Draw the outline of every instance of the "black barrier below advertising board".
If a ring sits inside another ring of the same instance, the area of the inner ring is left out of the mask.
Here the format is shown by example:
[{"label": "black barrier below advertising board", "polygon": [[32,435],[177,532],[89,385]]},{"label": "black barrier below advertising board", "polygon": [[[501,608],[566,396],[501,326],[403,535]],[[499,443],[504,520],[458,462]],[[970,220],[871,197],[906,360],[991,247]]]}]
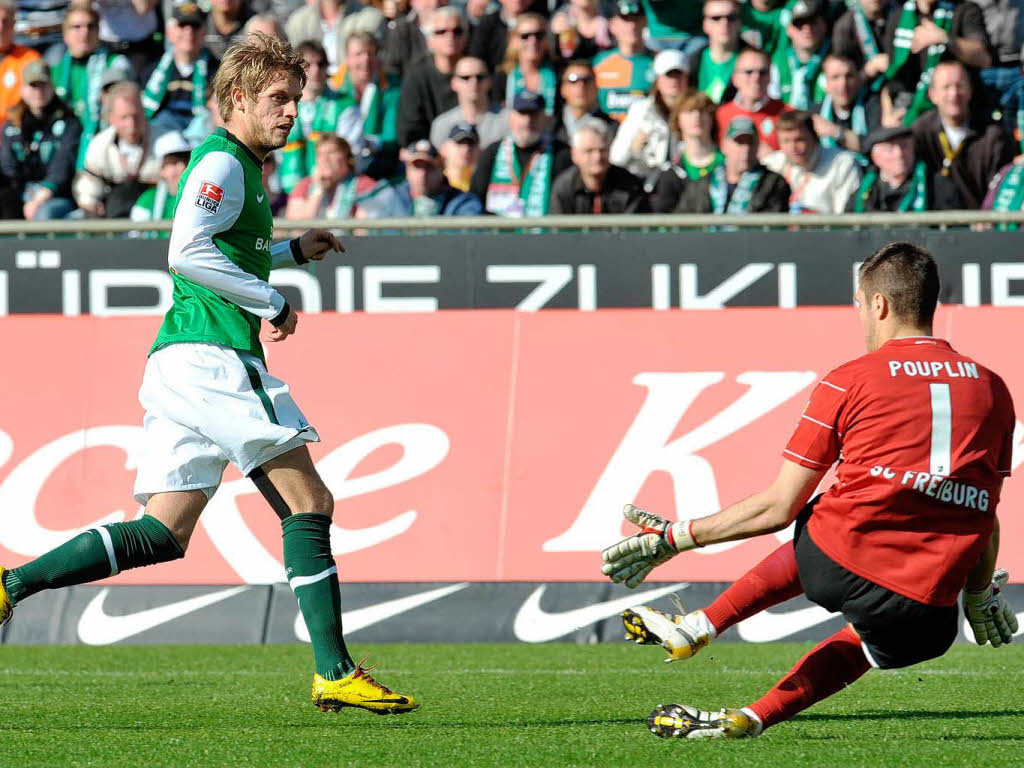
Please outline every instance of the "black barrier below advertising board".
[{"label": "black barrier below advertising board", "polygon": [[[448,235],[348,238],[348,252],[309,267],[275,270],[271,279],[301,311],[425,312],[461,308],[515,308],[526,311],[548,308],[716,308],[724,306],[798,306],[850,304],[854,288],[854,267],[882,244],[896,240],[911,240],[926,245],[939,260],[943,283],[942,300],[946,303],[1024,305],[1024,261],[1019,233],[922,230],[848,230],[844,231],[744,231],[730,232]],[[172,282],[166,267],[166,239],[0,239],[0,313],[97,314],[162,314],[170,303]]]},{"label": "black barrier below advertising board", "polygon": [[[724,583],[649,583],[634,592],[608,583],[461,583],[342,584],[345,637],[360,643],[407,642],[573,642],[585,644],[623,640],[620,612],[643,602],[666,611],[675,611],[668,595],[677,594],[692,610],[709,603],[729,585]],[[85,586],[43,593],[17,606],[14,619],[0,631],[0,642],[8,644],[245,644],[309,642],[294,596],[285,584],[262,586],[131,586],[111,587]],[[840,614],[830,614],[800,597],[764,611],[722,634],[718,642],[819,641],[839,630],[845,621]],[[1005,592],[1011,605],[1024,606],[1024,585],[1010,585]],[[958,641],[968,641],[962,621]]]}]

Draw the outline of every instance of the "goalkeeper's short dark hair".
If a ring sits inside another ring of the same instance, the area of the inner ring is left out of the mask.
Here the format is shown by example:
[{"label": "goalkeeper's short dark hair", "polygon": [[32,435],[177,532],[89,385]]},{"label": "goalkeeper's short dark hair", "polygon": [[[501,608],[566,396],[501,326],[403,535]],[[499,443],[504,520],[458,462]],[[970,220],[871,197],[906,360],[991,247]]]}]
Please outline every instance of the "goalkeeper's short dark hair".
[{"label": "goalkeeper's short dark hair", "polygon": [[912,242],[894,242],[882,247],[863,263],[859,270],[859,282],[866,298],[870,299],[870,294],[879,293],[887,298],[895,315],[902,320],[921,326],[931,326],[939,296],[940,284],[937,264],[928,250]]}]

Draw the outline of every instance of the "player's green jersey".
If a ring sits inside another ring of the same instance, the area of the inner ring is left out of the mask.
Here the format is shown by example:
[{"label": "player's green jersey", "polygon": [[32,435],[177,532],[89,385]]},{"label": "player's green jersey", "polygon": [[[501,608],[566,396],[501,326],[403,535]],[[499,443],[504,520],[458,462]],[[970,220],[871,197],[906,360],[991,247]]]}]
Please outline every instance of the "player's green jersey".
[{"label": "player's green jersey", "polygon": [[[241,350],[262,358],[263,352],[258,336],[261,319],[275,319],[285,308],[284,298],[267,283],[274,258],[271,251],[273,218],[262,180],[261,162],[250,150],[224,129],[218,129],[192,152],[191,160],[182,177],[169,246],[169,262],[174,282],[173,301],[150,353],[170,344],[185,342],[210,343]],[[287,253],[287,242],[273,250]]]}]

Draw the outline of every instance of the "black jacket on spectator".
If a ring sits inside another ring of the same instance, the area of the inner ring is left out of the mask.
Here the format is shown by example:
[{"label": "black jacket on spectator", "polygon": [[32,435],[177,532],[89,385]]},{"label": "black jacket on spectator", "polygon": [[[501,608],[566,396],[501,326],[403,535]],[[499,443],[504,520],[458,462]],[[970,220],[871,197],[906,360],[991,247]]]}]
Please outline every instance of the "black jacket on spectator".
[{"label": "black jacket on spectator", "polygon": [[560,174],[552,184],[550,214],[603,214],[648,213],[650,208],[647,196],[643,188],[643,180],[620,167],[612,165],[609,169],[603,183],[598,202],[594,193],[586,188],[577,167],[573,166]]},{"label": "black jacket on spectator", "polygon": [[406,146],[410,143],[422,139],[429,139],[431,122],[440,114],[458,105],[458,99],[450,85],[451,75],[442,74],[435,66],[432,57],[425,56],[410,65],[407,76],[403,81],[399,100],[397,122],[397,133],[400,146]]},{"label": "black jacket on spectator", "polygon": [[[471,179],[469,191],[480,199],[486,208],[487,193],[497,153],[502,142],[498,141],[493,143],[482,151],[479,161]],[[545,140],[551,141],[551,148],[553,152],[551,177],[552,185],[562,172],[572,166],[570,149],[566,144],[547,136]],[[528,163],[533,155],[540,149],[543,144],[539,143],[525,148],[515,147],[516,156],[521,167]]]},{"label": "black jacket on spectator", "polygon": [[[881,99],[879,94],[870,92],[867,88],[863,103],[867,130],[867,134],[861,134],[861,147],[865,146],[867,135],[881,126],[882,114]],[[853,111],[845,118],[839,118],[834,113],[832,122],[849,131],[853,132]],[[817,103],[812,106],[811,112],[821,115],[822,103]]]},{"label": "black jacket on spectator", "polygon": [[[674,169],[670,168],[661,173],[651,194],[651,207],[655,213],[694,213],[705,214],[713,212],[710,193],[710,175],[694,182],[682,177]],[[748,213],[775,212],[783,213],[789,211],[791,190],[789,185],[782,176],[761,167],[764,174],[752,193]]]},{"label": "black jacket on spectator", "polygon": [[[556,111],[554,116],[556,123],[553,133],[554,139],[570,146],[571,142],[567,128],[564,122],[564,109],[561,105]],[[613,134],[619,128],[619,123],[612,118],[598,107],[585,116],[594,117],[605,123]]]},{"label": "black jacket on spectator", "polygon": [[991,125],[979,131],[970,129],[948,171],[948,176],[942,173],[945,156],[939,137],[942,127],[937,110],[931,110],[916,120],[912,126],[915,140],[917,157],[925,162],[929,172],[930,187],[933,195],[933,210],[979,209],[986,195],[988,184],[1001,167],[1012,160],[1016,150],[1008,135],[999,126]]},{"label": "black jacket on spectator", "polygon": [[[858,69],[863,69],[868,57],[862,46],[860,39],[857,33],[854,10],[849,9],[839,17],[833,28],[832,35],[832,53],[844,55],[852,59],[857,63]],[[874,39],[880,53],[886,51],[884,42],[887,23],[887,18],[884,13],[878,21],[871,25]]]},{"label": "black jacket on spectator", "polygon": [[[900,186],[896,188],[891,187],[879,177],[863,197],[863,213],[880,212],[896,212],[914,183],[912,170],[906,181]],[[851,196],[846,207],[846,212],[856,212],[859,192]],[[927,183],[926,204],[926,210],[933,210],[933,197],[931,185]]]},{"label": "black jacket on spectator", "polygon": [[421,31],[415,14],[411,14],[388,25],[387,24],[381,57],[383,68],[390,74],[396,75],[400,78],[407,73],[410,62],[414,62],[428,53],[427,43]]},{"label": "black jacket on spectator", "polygon": [[0,138],[0,171],[9,179],[11,188],[21,195],[28,183],[39,183],[51,188],[55,197],[72,197],[71,187],[82,129],[80,123],[70,106],[55,96],[38,119],[23,103],[11,108]]},{"label": "black jacket on spectator", "polygon": [[466,55],[477,57],[485,61],[493,73],[502,62],[505,55],[508,39],[508,29],[503,20],[499,10],[482,17],[474,29]]},{"label": "black jacket on spectator", "polygon": [[[702,63],[705,46],[690,54],[687,61],[687,77],[691,89],[696,90],[699,82],[699,76]],[[730,80],[723,92],[720,104],[725,104],[731,101],[735,98],[737,91],[735,87],[730,78]],[[740,40],[740,51],[744,50],[747,46]]]}]

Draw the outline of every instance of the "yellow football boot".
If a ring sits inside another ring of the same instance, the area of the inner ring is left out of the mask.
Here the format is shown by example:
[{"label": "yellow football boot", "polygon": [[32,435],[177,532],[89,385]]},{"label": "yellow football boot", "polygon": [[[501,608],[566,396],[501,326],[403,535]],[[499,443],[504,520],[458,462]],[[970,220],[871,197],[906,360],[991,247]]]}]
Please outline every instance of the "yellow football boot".
[{"label": "yellow football boot", "polygon": [[0,628],[12,618],[14,607],[10,598],[6,591],[2,585],[2,577],[5,570],[3,567],[0,567]]},{"label": "yellow football boot", "polygon": [[361,661],[353,673],[336,681],[327,680],[318,674],[314,675],[312,694],[313,703],[322,711],[340,712],[343,707],[353,707],[360,708],[378,715],[401,714],[417,709],[420,705],[413,697],[395,693],[375,680],[368,673],[370,668],[364,668]]}]

